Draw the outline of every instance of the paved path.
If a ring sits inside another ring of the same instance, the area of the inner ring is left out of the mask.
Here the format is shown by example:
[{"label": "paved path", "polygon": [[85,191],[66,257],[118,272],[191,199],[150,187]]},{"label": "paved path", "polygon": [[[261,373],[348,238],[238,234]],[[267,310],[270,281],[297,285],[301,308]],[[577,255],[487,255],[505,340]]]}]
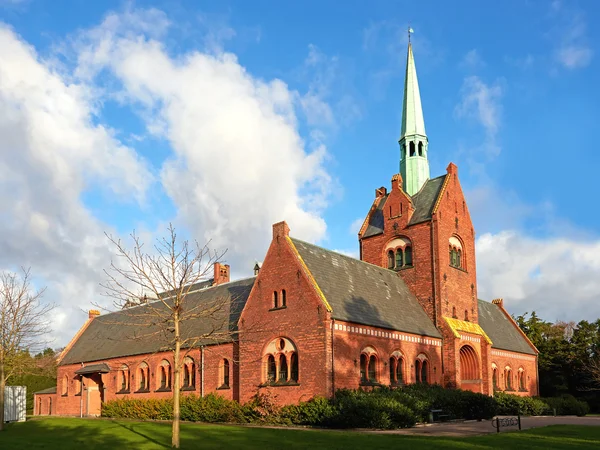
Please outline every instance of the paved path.
[{"label": "paved path", "polygon": [[[433,424],[419,425],[413,428],[408,429],[384,431],[370,431],[375,433],[444,436],[463,436],[480,435],[490,433],[496,433],[496,428],[493,427],[490,420],[478,422],[476,421],[452,422]],[[557,417],[547,416],[540,417],[522,417],[521,420],[522,429],[536,428],[551,425],[579,425],[600,426],[600,417],[592,417],[560,416]],[[500,432],[507,431],[518,430],[518,426],[502,427]]]}]

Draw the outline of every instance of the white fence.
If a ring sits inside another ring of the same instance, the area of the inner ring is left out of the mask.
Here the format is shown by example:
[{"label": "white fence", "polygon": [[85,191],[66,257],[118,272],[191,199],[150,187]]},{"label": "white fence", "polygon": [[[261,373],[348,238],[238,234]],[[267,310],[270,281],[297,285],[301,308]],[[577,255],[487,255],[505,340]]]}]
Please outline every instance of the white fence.
[{"label": "white fence", "polygon": [[26,420],[26,386],[5,386],[4,418],[5,422],[24,421]]}]

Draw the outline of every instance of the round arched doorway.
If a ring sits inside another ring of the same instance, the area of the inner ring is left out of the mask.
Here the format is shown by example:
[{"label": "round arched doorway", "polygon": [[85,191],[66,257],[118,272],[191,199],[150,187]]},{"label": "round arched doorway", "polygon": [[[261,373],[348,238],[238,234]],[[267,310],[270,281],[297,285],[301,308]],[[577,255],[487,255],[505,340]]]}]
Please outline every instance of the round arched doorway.
[{"label": "round arched doorway", "polygon": [[481,393],[481,382],[479,366],[479,359],[474,349],[469,345],[464,345],[460,350],[460,368],[461,388],[464,390],[468,390]]}]

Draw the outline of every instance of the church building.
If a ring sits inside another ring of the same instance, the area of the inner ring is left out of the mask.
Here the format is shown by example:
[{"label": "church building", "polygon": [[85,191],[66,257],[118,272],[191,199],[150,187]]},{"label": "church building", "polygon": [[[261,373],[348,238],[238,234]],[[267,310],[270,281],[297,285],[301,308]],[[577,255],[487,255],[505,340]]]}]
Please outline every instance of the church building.
[{"label": "church building", "polygon": [[[475,233],[455,164],[449,163],[445,174],[431,179],[428,160],[429,149],[412,47],[409,42],[405,79],[402,122],[399,142],[400,156],[399,173],[392,175],[390,184],[376,189],[374,199],[358,234],[360,260],[294,238],[286,222],[274,223],[272,240],[261,267],[256,266],[254,277],[230,282],[228,265],[215,264],[214,278],[192,290],[186,300],[193,306],[219,298],[226,299],[222,323],[231,333],[222,339],[203,340],[186,352],[181,382],[183,394],[205,395],[212,392],[245,403],[257,393],[270,391],[280,404],[293,403],[319,396],[331,397],[339,388],[371,389],[377,386],[400,386],[410,383],[436,383],[448,388],[459,388],[489,395],[502,391],[527,396],[538,396],[537,350],[519,328],[498,298],[489,302],[477,298]],[[126,337],[136,331],[126,324],[126,310],[103,315],[91,310],[88,319],[59,357],[57,387],[34,394],[34,414],[41,415],[99,416],[102,402],[122,398],[169,398],[172,394],[173,353],[160,351],[161,342],[151,339],[132,341]],[[208,325],[199,319],[186,324],[189,330],[204,330]]]}]

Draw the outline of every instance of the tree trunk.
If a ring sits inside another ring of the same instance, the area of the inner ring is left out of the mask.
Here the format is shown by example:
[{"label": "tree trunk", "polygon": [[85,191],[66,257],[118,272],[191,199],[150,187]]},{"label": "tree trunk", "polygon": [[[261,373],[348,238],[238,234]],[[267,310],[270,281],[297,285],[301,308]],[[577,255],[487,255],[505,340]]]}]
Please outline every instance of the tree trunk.
[{"label": "tree trunk", "polygon": [[180,349],[181,345],[180,341],[179,318],[177,312],[174,319],[175,337],[174,366],[173,395],[173,414],[172,437],[172,448],[180,448],[180,369],[181,365],[180,358]]},{"label": "tree trunk", "polygon": [[5,386],[6,382],[5,378],[4,363],[3,358],[0,362],[0,431],[4,430],[4,413],[5,405],[4,407],[5,399]]}]

